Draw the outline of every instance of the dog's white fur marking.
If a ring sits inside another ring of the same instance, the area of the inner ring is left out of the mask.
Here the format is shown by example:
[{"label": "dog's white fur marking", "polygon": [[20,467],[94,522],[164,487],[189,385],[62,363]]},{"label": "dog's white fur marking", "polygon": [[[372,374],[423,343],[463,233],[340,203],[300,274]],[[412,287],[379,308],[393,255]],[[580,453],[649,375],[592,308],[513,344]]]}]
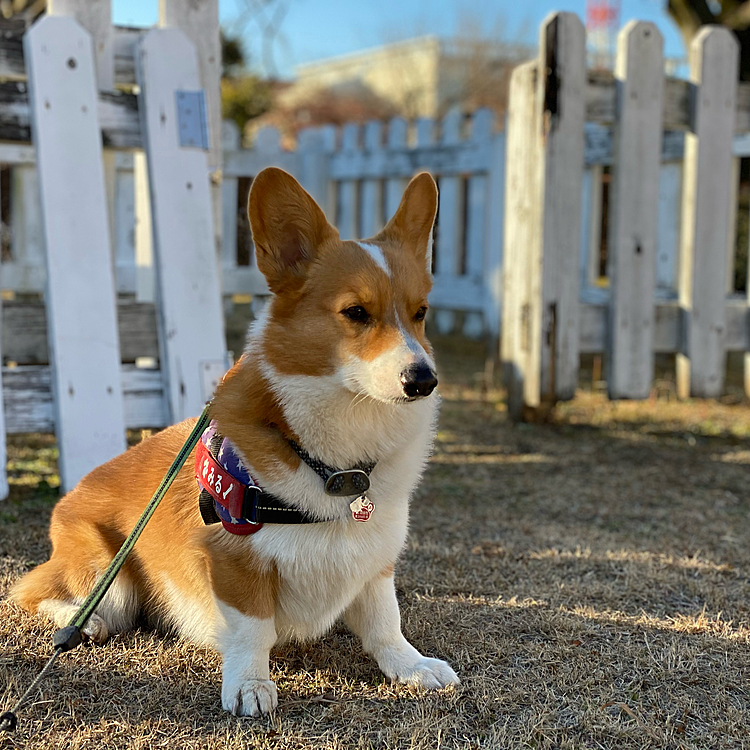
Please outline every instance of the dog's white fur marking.
[{"label": "dog's white fur marking", "polygon": [[368,253],[368,254],[375,262],[386,274],[389,278],[392,275],[384,254],[381,248],[372,244],[360,241],[357,244]]},{"label": "dog's white fur marking", "polygon": [[277,639],[273,618],[263,619],[244,615],[236,609],[216,599],[217,617],[217,646],[223,657],[222,705],[224,709],[236,715],[255,716],[270,713],[278,703],[276,685],[270,680],[269,653]]},{"label": "dog's white fur marking", "polygon": [[368,582],[346,611],[345,618],[350,629],[361,638],[364,650],[374,657],[383,673],[392,679],[429,688],[439,688],[460,682],[452,668],[444,661],[425,657],[404,638],[400,628],[400,616],[393,578],[380,575]]},{"label": "dog's white fur marking", "polygon": [[400,336],[397,344],[370,361],[365,361],[352,356],[343,366],[341,374],[344,385],[356,394],[364,394],[380,401],[393,402],[404,398],[403,387],[400,378],[403,371],[412,366],[426,365],[434,370],[435,366],[431,358],[417,340],[408,333],[399,318],[398,313],[394,311],[398,326]]},{"label": "dog's white fur marking", "polygon": [[167,602],[167,619],[177,628],[181,635],[196,643],[203,645],[212,645],[215,641],[215,625],[212,618],[206,611],[200,601],[176,586],[168,576],[162,575],[160,581],[162,593]]}]

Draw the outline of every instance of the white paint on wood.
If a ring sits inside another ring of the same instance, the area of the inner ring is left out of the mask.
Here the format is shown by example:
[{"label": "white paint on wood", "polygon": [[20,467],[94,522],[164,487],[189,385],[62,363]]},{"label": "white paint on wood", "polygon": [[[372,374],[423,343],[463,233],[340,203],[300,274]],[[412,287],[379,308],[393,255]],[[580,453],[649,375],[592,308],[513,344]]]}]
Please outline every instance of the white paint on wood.
[{"label": "white paint on wood", "polygon": [[679,256],[682,165],[681,161],[662,164],[659,183],[658,236],[656,264],[656,282],[657,296],[661,298],[677,296],[677,269]]},{"label": "white paint on wood", "polygon": [[29,74],[31,108],[38,167],[47,265],[47,315],[58,430],[61,481],[64,491],[73,487],[84,474],[125,449],[125,439],[115,298],[99,125],[97,118],[97,94],[91,38],[72,18],[48,16],[36,23],[25,36],[25,56]]},{"label": "white paint on wood", "polygon": [[[362,237],[369,238],[374,236],[383,226],[383,181],[376,178],[369,178],[362,182],[360,190],[360,232]],[[364,130],[364,149],[371,161],[375,162],[383,155],[382,138],[382,126],[380,122],[374,121],[366,124]]]},{"label": "white paint on wood", "polygon": [[[439,205],[434,246],[433,271],[437,280],[461,275],[462,256],[464,251],[463,219],[464,215],[464,183],[461,177],[438,174],[439,186]],[[461,143],[461,126],[463,122],[463,113],[457,109],[453,109],[445,116],[441,125],[442,129],[441,146],[450,147]],[[453,330],[455,323],[455,314],[453,310],[441,310],[436,315],[437,326],[441,333],[447,333]]]},{"label": "white paint on wood", "polygon": [[732,134],[734,129],[737,80],[738,45],[732,33],[726,29],[712,26],[702,29],[693,40],[690,51],[691,79],[696,87],[693,130],[686,137],[683,183],[679,295],[680,303],[685,312],[685,351],[677,356],[677,384],[679,396],[711,397],[720,395],[724,383],[726,322],[725,317],[726,269],[732,174]]},{"label": "white paint on wood", "polygon": [[298,136],[299,180],[303,187],[309,192],[326,214],[330,222],[334,220],[334,207],[330,199],[329,182],[329,158],[335,147],[337,133],[334,126],[324,126],[316,128],[311,128],[301,131]]},{"label": "white paint on wood", "polygon": [[619,33],[615,75],[620,89],[618,116],[615,124],[614,143],[615,160],[610,197],[608,257],[610,342],[607,351],[607,379],[610,398],[646,398],[650,394],[654,369],[653,346],[655,277],[658,231],[658,206],[662,126],[661,122],[663,91],[663,42],[661,34],[653,23],[632,21]]},{"label": "white paint on wood", "polygon": [[3,288],[8,288],[20,292],[43,292],[46,284],[46,276],[44,242],[42,228],[38,178],[35,164],[24,163],[14,167],[11,177],[11,249],[12,261],[3,264]]},{"label": "white paint on wood", "polygon": [[154,263],[153,242],[153,229],[147,157],[145,152],[139,151],[134,153],[133,163],[134,207],[134,251],[135,273],[135,292],[137,301],[154,303],[156,299],[156,276]]},{"label": "white paint on wood", "polygon": [[[384,212],[386,223],[395,214],[407,184],[407,179],[403,177],[391,177],[385,180],[384,197]],[[407,148],[408,123],[402,118],[394,118],[388,123],[387,148],[389,153],[403,154]]]},{"label": "white paint on wood", "polygon": [[133,294],[136,290],[135,269],[135,231],[136,227],[135,210],[135,193],[133,159],[122,160],[123,153],[111,152],[115,158],[114,171],[114,198],[112,204],[111,223],[114,246],[116,288],[119,293]]},{"label": "white paint on wood", "polygon": [[534,133],[537,126],[535,100],[537,69],[537,60],[515,67],[511,76],[507,128],[507,147],[505,181],[505,222],[503,280],[503,304],[501,346],[501,358],[505,383],[508,393],[508,411],[514,419],[519,419],[523,411],[524,374],[528,368],[529,334],[528,266],[532,244],[537,236],[538,214],[539,208],[536,202],[535,173],[533,158]]},{"label": "white paint on wood", "polygon": [[[554,77],[544,72],[537,80],[537,106],[541,108],[536,151],[541,177],[539,200],[544,209],[539,229],[542,243],[537,267],[541,269],[540,285],[532,278],[531,313],[531,356],[540,358],[529,368],[525,392],[528,405],[543,398],[553,401],[573,398],[578,382],[579,353],[577,324],[579,311],[578,256],[580,243],[581,189],[583,170],[583,140],[586,78],[585,55],[585,32],[580,19],[573,13],[558,13],[547,18],[540,34],[539,71],[549,71],[549,59],[555,62]],[[554,98],[549,94],[556,90],[556,113],[545,109],[545,100],[554,106]]]},{"label": "white paint on wood", "polygon": [[159,26],[167,28],[179,28],[194,46],[198,64],[198,80],[194,89],[204,89],[208,122],[209,145],[208,165],[211,181],[211,196],[215,249],[218,255],[221,251],[221,226],[222,132],[220,79],[221,75],[221,45],[220,38],[218,0],[159,0]]},{"label": "white paint on wood", "polygon": [[494,135],[492,139],[491,161],[488,182],[486,213],[486,242],[485,265],[483,272],[484,296],[484,317],[485,325],[493,338],[498,339],[500,328],[503,302],[502,298],[503,290],[503,248],[505,197],[506,151],[507,135],[503,132]]},{"label": "white paint on wood", "polygon": [[[2,368],[3,397],[7,412],[6,426],[8,435],[37,432],[48,433],[55,431],[56,423],[50,368],[46,365],[23,365],[11,368]],[[161,374],[159,370],[138,368],[131,364],[124,364],[121,369],[122,399],[124,404],[125,424],[128,429],[166,427],[169,421]]]},{"label": "white paint on wood", "polygon": [[[221,266],[222,272],[226,269],[231,269],[237,266],[237,236],[238,214],[238,177],[223,177],[221,188],[222,194],[222,220],[223,224],[222,237]],[[232,121],[227,120],[223,121],[222,145],[225,152],[240,150],[241,136],[238,126]]]},{"label": "white paint on wood", "polygon": [[[358,182],[354,180],[346,180],[339,182],[337,200],[337,225],[340,235],[343,239],[358,239],[359,233],[357,223],[358,195]],[[341,154],[343,158],[356,159],[359,151],[359,135],[360,129],[358,125],[352,123],[344,126],[342,133],[342,139]]]},{"label": "white paint on wood", "polygon": [[[4,398],[0,398],[0,500],[4,500],[7,497],[9,489],[7,479],[6,467],[7,463],[6,448],[6,424]],[[3,342],[0,335],[0,362],[2,362]],[[2,306],[0,302],[0,330],[2,330]],[[2,378],[0,372],[0,395],[3,393],[2,388]],[[0,287],[2,284],[2,274],[0,270]],[[2,198],[2,192],[0,189],[0,201]]]},{"label": "white paint on wood", "polygon": [[114,31],[111,19],[111,0],[47,0],[47,11],[49,15],[62,16],[67,16],[75,19],[91,36],[94,49],[96,76],[98,89],[109,91],[114,89]]},{"label": "white paint on wood", "polygon": [[215,249],[206,153],[200,149],[179,147],[176,92],[200,90],[200,79],[195,50],[185,35],[177,29],[161,29],[147,32],[140,41],[138,70],[143,131],[146,146],[153,227],[154,255],[158,288],[161,361],[165,373],[171,419],[176,422],[199,413],[203,409],[202,372],[207,363],[224,363],[226,358],[223,320],[218,271],[218,259]]}]

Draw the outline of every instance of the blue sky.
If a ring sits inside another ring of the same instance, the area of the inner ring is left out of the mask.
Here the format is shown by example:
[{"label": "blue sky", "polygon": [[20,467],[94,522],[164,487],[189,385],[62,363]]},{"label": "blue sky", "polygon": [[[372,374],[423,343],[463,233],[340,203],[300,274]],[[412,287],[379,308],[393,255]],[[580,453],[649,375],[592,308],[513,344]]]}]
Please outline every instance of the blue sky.
[{"label": "blue sky", "polygon": [[[388,41],[426,34],[449,37],[463,24],[479,25],[488,35],[535,44],[540,22],[552,10],[576,11],[583,20],[585,13],[585,0],[385,0],[371,3],[360,0],[288,0],[289,8],[274,48],[274,57],[279,74],[289,77],[297,64],[378,45]],[[663,10],[667,0],[621,0],[621,24],[631,19],[650,20],[657,24],[665,39],[665,55],[673,57],[685,56],[683,44],[676,28]],[[115,24],[147,26],[156,23],[158,0],[112,0]],[[246,0],[219,0],[221,23],[229,28],[236,23]],[[261,45],[259,27],[251,22],[245,26],[246,44],[255,63],[261,64]]]}]

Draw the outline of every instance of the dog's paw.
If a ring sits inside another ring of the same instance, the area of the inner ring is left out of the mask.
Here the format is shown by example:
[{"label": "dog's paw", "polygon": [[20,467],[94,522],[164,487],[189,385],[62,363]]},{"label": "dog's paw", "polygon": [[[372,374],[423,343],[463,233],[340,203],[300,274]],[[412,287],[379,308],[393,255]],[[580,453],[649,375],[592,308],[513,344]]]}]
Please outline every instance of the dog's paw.
[{"label": "dog's paw", "polygon": [[92,614],[83,628],[81,632],[84,637],[99,645],[103,644],[109,637],[109,629],[104,619],[96,614]]},{"label": "dog's paw", "polygon": [[397,677],[397,681],[430,689],[438,689],[454,684],[461,684],[455,672],[447,662],[437,659],[423,657],[407,670],[400,671]]},{"label": "dog's paw", "polygon": [[278,703],[277,691],[274,682],[267,680],[247,680],[242,682],[231,685],[223,684],[222,689],[222,704],[224,709],[237,716],[245,716],[258,717],[271,712],[275,709]]}]

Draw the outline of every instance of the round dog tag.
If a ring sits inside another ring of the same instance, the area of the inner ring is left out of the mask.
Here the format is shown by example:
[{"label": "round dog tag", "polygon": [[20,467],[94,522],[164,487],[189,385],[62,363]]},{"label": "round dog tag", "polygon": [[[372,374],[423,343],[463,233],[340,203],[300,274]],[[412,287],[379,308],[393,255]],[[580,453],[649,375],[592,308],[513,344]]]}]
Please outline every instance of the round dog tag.
[{"label": "round dog tag", "polygon": [[360,522],[365,522],[369,520],[374,510],[374,505],[365,495],[361,495],[350,504],[353,520]]}]

